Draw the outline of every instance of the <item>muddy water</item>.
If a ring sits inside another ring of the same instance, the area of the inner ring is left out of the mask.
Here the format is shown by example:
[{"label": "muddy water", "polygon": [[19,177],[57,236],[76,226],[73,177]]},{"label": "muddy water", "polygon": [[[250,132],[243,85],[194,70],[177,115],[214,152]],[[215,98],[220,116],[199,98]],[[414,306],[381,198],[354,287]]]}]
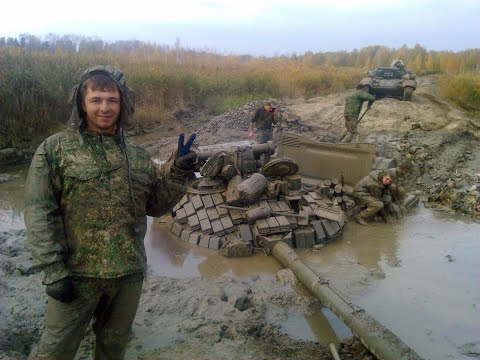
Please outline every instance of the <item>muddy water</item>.
[{"label": "muddy water", "polygon": [[[365,227],[348,223],[342,238],[328,244],[319,251],[303,250],[298,252],[310,266],[330,280],[333,285],[355,304],[362,307],[388,327],[425,359],[472,359],[460,353],[462,345],[469,343],[478,343],[480,339],[478,304],[480,300],[480,268],[479,264],[480,244],[480,225],[450,213],[434,211],[421,206],[413,213],[392,225],[378,224]],[[178,240],[169,233],[159,219],[149,218],[149,228],[145,241],[150,267],[157,274],[170,277],[181,278],[196,276],[211,278],[218,276],[228,276],[242,278],[253,276],[261,273],[273,276],[281,267],[274,259],[259,252],[249,259],[227,259],[214,251],[191,246]],[[290,314],[281,326],[284,332],[297,339],[314,340],[324,343],[337,342],[350,334],[349,330],[328,308],[314,314]],[[25,167],[8,168],[8,173],[17,176],[14,180],[0,185],[0,230],[23,228],[23,193],[24,179],[27,171]]]},{"label": "muddy water", "polygon": [[23,216],[24,200],[24,189],[25,181],[28,171],[28,167],[23,165],[21,166],[10,166],[6,169],[0,168],[0,173],[13,176],[13,180],[0,184],[0,231],[14,229],[20,229],[24,228]]},{"label": "muddy water", "polygon": [[[421,207],[401,220],[388,225],[376,223],[365,228],[353,223],[347,225],[342,238],[328,244],[319,251],[298,250],[305,262],[330,280],[333,285],[355,304],[361,306],[385,325],[422,356],[428,359],[468,359],[459,348],[468,343],[477,343],[480,339],[479,313],[477,309],[480,298],[480,268],[479,264],[480,244],[480,224],[460,216]],[[241,277],[254,275],[261,272],[274,274],[280,267],[276,262],[260,253],[251,258],[243,259],[226,259],[214,251],[193,247],[179,241],[155,220],[146,239],[150,265],[157,273],[177,277],[200,275],[207,277],[226,275]],[[322,343],[337,342],[350,334],[349,330],[328,308],[319,313],[306,315],[292,314],[284,321],[283,330],[295,338],[318,341]]]},{"label": "muddy water", "polygon": [[319,254],[303,252],[304,260],[318,271],[328,277],[333,285],[356,304],[364,308],[378,320],[389,328],[422,356],[428,359],[469,359],[460,350],[468,343],[475,343],[478,352],[480,336],[480,319],[477,307],[480,301],[480,224],[472,223],[469,219],[420,207],[412,214],[392,225],[380,224],[365,227],[349,223],[342,239],[326,246]]}]

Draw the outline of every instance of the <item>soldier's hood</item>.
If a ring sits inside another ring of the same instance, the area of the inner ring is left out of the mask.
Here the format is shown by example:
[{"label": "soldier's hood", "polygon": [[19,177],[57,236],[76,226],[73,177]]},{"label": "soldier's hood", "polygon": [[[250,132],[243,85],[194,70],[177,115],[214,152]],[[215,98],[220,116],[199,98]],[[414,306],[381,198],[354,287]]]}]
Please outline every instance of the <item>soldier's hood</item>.
[{"label": "soldier's hood", "polygon": [[382,183],[383,177],[385,173],[385,171],[383,170],[375,170],[369,173],[370,177],[376,181],[378,181]]},{"label": "soldier's hood", "polygon": [[123,72],[110,65],[98,65],[85,70],[81,75],[79,83],[73,87],[71,96],[72,110],[69,120],[69,126],[78,130],[85,126],[85,114],[82,108],[82,101],[80,93],[80,87],[84,81],[93,75],[100,74],[107,75],[119,86],[121,94],[121,112],[118,124],[118,128],[122,128],[129,130],[135,127],[133,116],[135,105],[135,99],[133,90],[128,87]]}]

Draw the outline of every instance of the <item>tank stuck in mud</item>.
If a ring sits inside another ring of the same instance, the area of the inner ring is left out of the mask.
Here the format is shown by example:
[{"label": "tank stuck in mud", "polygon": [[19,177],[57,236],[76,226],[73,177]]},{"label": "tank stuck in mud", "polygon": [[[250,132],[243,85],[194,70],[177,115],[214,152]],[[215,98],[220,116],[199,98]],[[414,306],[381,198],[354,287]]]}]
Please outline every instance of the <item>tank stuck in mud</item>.
[{"label": "tank stuck in mud", "polygon": [[252,256],[254,248],[263,248],[268,254],[276,242],[283,242],[294,248],[310,248],[322,245],[339,237],[349,217],[357,209],[353,200],[353,185],[370,172],[373,165],[394,166],[391,162],[374,162],[374,144],[329,144],[315,142],[294,134],[284,133],[276,150],[273,143],[250,145],[247,141],[200,147],[198,155],[200,177],[190,184],[185,195],[174,207],[169,228],[171,232],[185,242],[202,247],[219,250],[227,257]]},{"label": "tank stuck in mud", "polygon": [[[374,159],[375,144],[335,144],[317,143],[299,136],[287,133],[281,135],[278,147],[271,143],[250,146],[247,142],[224,144],[201,148],[199,154],[202,165],[199,170],[202,176],[193,182],[184,196],[173,210],[173,219],[168,229],[184,242],[220,251],[227,257],[242,257],[252,255],[255,248],[261,248],[291,270],[304,286],[347,324],[369,351],[380,359],[422,359],[393,333],[364,310],[346,301],[340,293],[299,259],[293,248],[309,248],[320,246],[337,238],[342,234],[349,213],[353,214],[356,207],[352,197],[354,188],[346,183],[345,173],[352,184],[371,170],[372,165],[386,170],[396,166],[395,161],[387,159]],[[327,174],[335,177],[324,179]]]}]

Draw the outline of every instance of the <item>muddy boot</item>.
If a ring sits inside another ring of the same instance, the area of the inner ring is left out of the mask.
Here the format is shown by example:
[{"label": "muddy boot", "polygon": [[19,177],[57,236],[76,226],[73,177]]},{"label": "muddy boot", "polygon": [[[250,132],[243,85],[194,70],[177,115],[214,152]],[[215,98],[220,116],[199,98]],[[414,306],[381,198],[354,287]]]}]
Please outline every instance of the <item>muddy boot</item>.
[{"label": "muddy boot", "polygon": [[363,217],[362,218],[359,214],[354,217],[354,218],[357,223],[364,226],[367,226],[368,224]]}]

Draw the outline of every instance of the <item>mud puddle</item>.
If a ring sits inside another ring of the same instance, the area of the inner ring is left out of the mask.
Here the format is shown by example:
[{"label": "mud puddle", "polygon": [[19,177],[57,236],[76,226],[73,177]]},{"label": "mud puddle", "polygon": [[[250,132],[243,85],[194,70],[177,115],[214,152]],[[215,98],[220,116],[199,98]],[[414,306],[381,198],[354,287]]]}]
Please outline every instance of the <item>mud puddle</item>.
[{"label": "mud puddle", "polygon": [[[479,264],[480,244],[480,225],[467,218],[445,212],[431,210],[421,206],[413,213],[391,225],[377,224],[367,227],[349,223],[341,239],[323,248],[320,253],[304,252],[303,257],[316,271],[325,275],[336,288],[355,304],[360,306],[389,328],[420,355],[427,359],[465,359],[478,358],[480,345],[480,328],[478,308],[480,300],[480,270]],[[473,347],[474,351],[464,351]]]},{"label": "mud puddle", "polygon": [[[388,327],[417,352],[427,359],[469,359],[461,353],[465,344],[479,342],[478,304],[480,300],[480,269],[478,265],[480,250],[480,224],[473,223],[470,219],[446,212],[431,210],[421,206],[413,213],[391,224],[375,223],[366,228],[352,223],[347,226],[342,238],[328,244],[319,251],[298,250],[307,263],[330,280],[333,285],[355,304],[362,307]],[[238,277],[246,277],[264,273],[274,275],[281,267],[275,260],[260,253],[251,258],[237,259],[226,259],[214,251],[190,246],[179,241],[154,220],[146,239],[150,265],[157,273],[169,276],[191,276],[200,275],[210,278],[223,275]],[[336,342],[350,335],[350,330],[327,308],[312,314],[289,314],[281,323],[282,330],[292,338],[322,343]]]},{"label": "mud puddle", "polygon": [[149,266],[157,275],[175,278],[183,278],[199,276],[210,278],[221,276],[229,276],[241,279],[260,274],[271,274],[273,277],[282,267],[274,258],[266,256],[260,250],[254,257],[230,259],[225,257],[216,251],[195,246],[179,241],[158,219],[148,218],[148,226],[147,233],[145,237],[145,244]]},{"label": "mud puddle", "polygon": [[[246,258],[227,258],[215,251],[192,246],[177,239],[158,219],[148,218],[148,228],[145,240],[146,250],[150,268],[157,275],[175,278],[185,278],[199,276],[206,278],[213,278],[221,276],[227,276],[238,279],[245,279],[249,277],[260,275],[270,277],[274,277],[278,271],[282,269],[282,265],[271,256],[267,256],[260,250],[256,252],[254,256]],[[352,334],[348,327],[333,313],[327,307],[308,314],[289,313],[279,323],[282,332],[297,340],[310,341],[316,341],[323,345],[336,344]],[[278,323],[279,314],[272,310],[267,315],[267,321],[271,323]],[[303,295],[307,295],[305,290],[300,290]]]}]

